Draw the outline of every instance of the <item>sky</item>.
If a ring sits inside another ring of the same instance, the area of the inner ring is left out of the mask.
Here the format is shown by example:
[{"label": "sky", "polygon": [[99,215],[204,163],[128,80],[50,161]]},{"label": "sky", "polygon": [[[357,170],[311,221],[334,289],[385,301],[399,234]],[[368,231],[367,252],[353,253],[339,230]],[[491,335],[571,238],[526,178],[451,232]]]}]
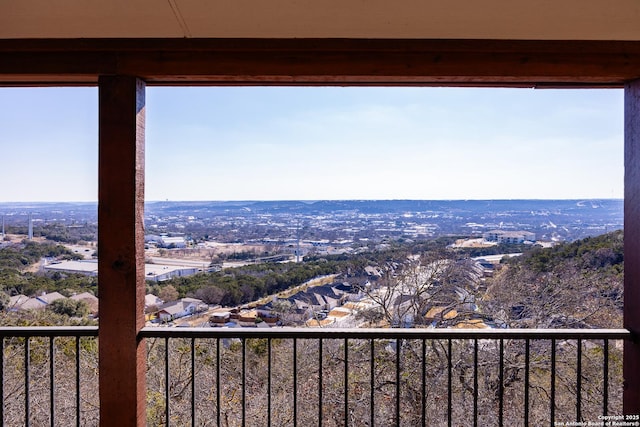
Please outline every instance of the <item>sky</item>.
[{"label": "sky", "polygon": [[[451,88],[223,87],[148,87],[146,95],[146,200],[310,200],[333,199],[551,199],[623,198],[623,90],[562,90]],[[97,201],[98,95],[97,88],[0,88],[0,202],[39,201]]]}]

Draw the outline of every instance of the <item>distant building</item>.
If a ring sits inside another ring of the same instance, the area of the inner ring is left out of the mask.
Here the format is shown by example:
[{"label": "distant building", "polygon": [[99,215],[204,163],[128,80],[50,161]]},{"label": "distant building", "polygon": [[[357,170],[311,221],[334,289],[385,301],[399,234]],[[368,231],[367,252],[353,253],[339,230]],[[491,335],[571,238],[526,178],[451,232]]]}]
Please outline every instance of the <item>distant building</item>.
[{"label": "distant building", "polygon": [[184,236],[175,236],[171,237],[164,235],[145,235],[145,243],[150,243],[154,244],[159,247],[170,248],[186,248],[186,241]]},{"label": "distant building", "polygon": [[193,275],[202,270],[194,267],[183,267],[166,265],[152,264],[145,264],[145,276],[146,280],[151,280],[157,282],[169,280],[174,277],[181,277]]},{"label": "distant building", "polygon": [[[198,273],[201,269],[193,267],[183,267],[170,265],[154,264],[145,264],[145,279],[157,282],[165,281],[175,277],[189,276]],[[87,275],[88,276],[98,276],[98,260],[81,260],[79,261],[71,261],[55,262],[45,266],[44,270],[48,272],[63,272]]]},{"label": "distant building", "polygon": [[87,276],[98,276],[98,264],[97,260],[85,260],[83,261],[62,261],[60,262],[56,261],[44,266],[44,270],[47,272],[62,272],[86,275]]},{"label": "distant building", "polygon": [[525,242],[536,242],[536,237],[535,233],[526,231],[513,231],[493,230],[482,234],[485,241],[492,242],[496,242],[499,244],[521,244]]}]

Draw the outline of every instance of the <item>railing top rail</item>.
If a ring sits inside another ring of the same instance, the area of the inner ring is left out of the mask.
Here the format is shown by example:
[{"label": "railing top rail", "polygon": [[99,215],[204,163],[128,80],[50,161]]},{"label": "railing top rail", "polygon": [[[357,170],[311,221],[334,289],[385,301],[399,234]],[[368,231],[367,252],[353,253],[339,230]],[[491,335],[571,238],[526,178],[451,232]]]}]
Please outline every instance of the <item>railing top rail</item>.
[{"label": "railing top rail", "polygon": [[290,328],[286,327],[266,329],[258,328],[179,328],[145,327],[140,331],[139,336],[145,338],[161,337],[178,338],[289,338],[312,339],[342,339],[346,338],[357,339],[631,339],[631,332],[625,329],[474,329],[373,329],[359,328],[347,329],[325,328]]},{"label": "railing top rail", "polygon": [[[261,328],[178,328],[146,327],[139,332],[139,337],[144,338],[164,337],[175,338],[267,338],[338,339],[350,338],[355,339],[631,339],[632,333],[625,329],[434,329],[430,328],[402,329],[360,328],[293,328],[289,327],[265,329]],[[55,337],[59,336],[88,337],[98,337],[98,326],[49,326],[45,327],[0,327],[0,337]]]},{"label": "railing top rail", "polygon": [[98,326],[43,326],[41,327],[0,327],[0,338],[13,337],[59,337],[63,336],[80,337],[98,337]]}]

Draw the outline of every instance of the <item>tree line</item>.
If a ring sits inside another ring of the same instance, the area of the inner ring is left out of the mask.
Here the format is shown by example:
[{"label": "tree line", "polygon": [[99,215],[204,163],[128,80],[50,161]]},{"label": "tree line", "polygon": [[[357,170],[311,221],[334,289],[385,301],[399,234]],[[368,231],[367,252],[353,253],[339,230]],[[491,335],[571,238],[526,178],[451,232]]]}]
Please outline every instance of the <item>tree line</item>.
[{"label": "tree line", "polygon": [[148,288],[149,292],[159,295],[164,287],[171,286],[177,290],[179,297],[191,296],[200,299],[209,304],[219,304],[229,306],[244,304],[269,295],[280,292],[303,283],[318,276],[341,273],[345,268],[346,262],[324,260],[301,263],[264,263],[229,269],[212,273],[202,273],[190,276],[172,278],[161,285],[149,283]]},{"label": "tree line", "polygon": [[28,268],[38,263],[43,258],[54,258],[60,260],[72,260],[81,259],[82,257],[61,245],[48,242],[43,243],[25,240],[20,243],[6,245],[0,248],[0,303],[2,309],[9,301],[9,296],[20,295],[32,296],[44,292],[59,292],[67,296],[75,292],[81,292],[89,290],[97,294],[97,278],[77,274],[63,273],[57,273],[45,274],[39,271]]}]

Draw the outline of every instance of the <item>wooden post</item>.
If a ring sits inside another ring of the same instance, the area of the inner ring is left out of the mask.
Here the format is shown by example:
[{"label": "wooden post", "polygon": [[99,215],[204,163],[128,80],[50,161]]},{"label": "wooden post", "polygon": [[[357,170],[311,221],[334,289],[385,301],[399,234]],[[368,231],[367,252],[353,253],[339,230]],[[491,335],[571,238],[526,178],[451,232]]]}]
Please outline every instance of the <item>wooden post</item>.
[{"label": "wooden post", "polygon": [[100,426],[146,426],[146,350],[144,340],[138,340],[137,334],[144,325],[144,304],[145,288],[144,265],[144,165],[145,83],[139,79],[128,76],[100,76],[99,81],[99,190],[98,197],[99,311],[99,358]]},{"label": "wooden post", "polygon": [[625,84],[625,110],[624,114],[625,154],[624,203],[624,252],[625,264],[624,291],[624,327],[632,332],[632,340],[625,341],[624,350],[624,401],[623,406],[625,414],[640,414],[640,342],[638,338],[640,333],[640,79]]}]

